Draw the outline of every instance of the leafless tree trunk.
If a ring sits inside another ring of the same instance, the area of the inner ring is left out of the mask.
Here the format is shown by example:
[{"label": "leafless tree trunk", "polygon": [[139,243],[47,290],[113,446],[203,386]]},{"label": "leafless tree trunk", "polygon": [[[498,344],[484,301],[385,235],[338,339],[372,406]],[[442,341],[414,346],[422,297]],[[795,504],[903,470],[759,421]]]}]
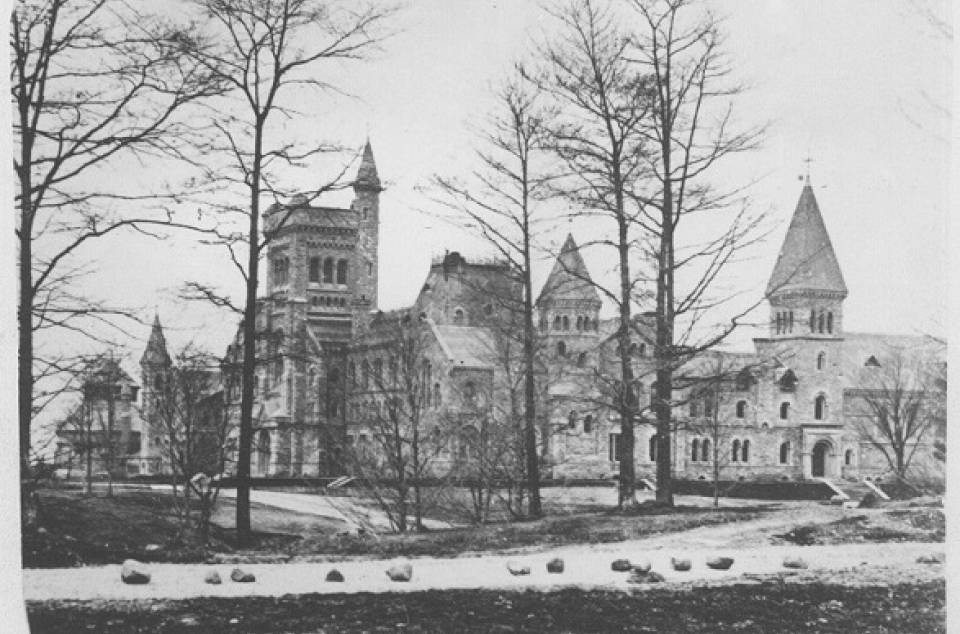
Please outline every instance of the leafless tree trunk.
[{"label": "leafless tree trunk", "polygon": [[[516,77],[505,83],[498,93],[499,110],[490,116],[481,136],[482,147],[475,153],[481,167],[465,182],[443,176],[435,176],[433,182],[441,195],[436,199],[454,214],[454,222],[463,221],[474,227],[507,263],[509,275],[516,284],[507,284],[506,297],[493,297],[501,322],[509,322],[509,327],[496,328],[500,337],[516,337],[516,315],[521,322],[523,394],[522,445],[530,517],[539,517],[542,513],[540,493],[540,467],[536,436],[537,414],[537,335],[534,322],[534,292],[532,280],[532,264],[535,232],[544,223],[535,213],[534,202],[544,195],[545,178],[537,173],[537,154],[544,154],[544,123],[538,110],[536,87],[518,72]],[[521,297],[513,293],[518,285]]]},{"label": "leafless tree trunk", "polygon": [[153,209],[147,204],[175,200],[176,194],[157,181],[152,191],[135,191],[121,179],[103,177],[107,172],[133,157],[188,159],[186,149],[192,130],[181,114],[188,105],[220,90],[207,71],[185,57],[181,43],[195,37],[188,27],[165,22],[119,0],[30,0],[18,3],[11,14],[10,73],[14,118],[14,171],[18,182],[16,191],[19,282],[18,313],[19,348],[18,383],[21,469],[26,473],[30,462],[32,418],[51,396],[34,393],[37,379],[53,380],[59,371],[57,359],[44,359],[37,346],[36,335],[49,328],[62,329],[98,340],[97,326],[110,326],[117,317],[131,316],[127,310],[77,295],[71,288],[84,269],[75,263],[85,248],[99,238],[127,227],[141,231],[179,225],[168,211]]},{"label": "leafless tree trunk", "polygon": [[[234,214],[239,210],[246,229],[222,235],[220,241],[228,250],[246,285],[241,306],[243,363],[237,476],[237,534],[239,543],[246,544],[250,536],[250,468],[253,421],[257,297],[259,278],[258,263],[271,237],[260,233],[261,209],[265,197],[278,204],[293,192],[280,187],[278,170],[302,166],[310,159],[333,148],[322,144],[306,147],[295,139],[286,139],[275,121],[278,117],[295,118],[293,89],[315,89],[310,95],[331,88],[319,75],[322,61],[361,59],[382,40],[383,25],[394,9],[380,6],[353,7],[345,3],[329,3],[318,0],[193,0],[208,24],[213,43],[190,47],[190,55],[231,89],[231,96],[239,96],[239,103],[224,101],[222,115],[213,122],[218,136],[209,149],[214,156],[226,156],[226,165],[209,165],[207,179],[245,198],[245,203],[214,205],[218,211]],[[191,287],[195,294],[223,306],[234,306],[228,298],[196,282]],[[306,188],[309,200],[340,185],[342,172],[332,180]],[[242,264],[234,249],[246,243],[246,262]],[[273,230],[283,228],[284,216]]]}]

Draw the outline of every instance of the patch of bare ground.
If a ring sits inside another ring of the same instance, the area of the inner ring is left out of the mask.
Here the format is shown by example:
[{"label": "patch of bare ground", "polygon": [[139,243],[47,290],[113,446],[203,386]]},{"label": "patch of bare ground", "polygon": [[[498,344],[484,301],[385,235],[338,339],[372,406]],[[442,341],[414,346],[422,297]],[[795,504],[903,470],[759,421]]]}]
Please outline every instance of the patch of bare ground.
[{"label": "patch of bare ground", "polygon": [[846,516],[827,522],[808,522],[796,525],[785,532],[772,536],[774,543],[791,543],[801,545],[877,542],[943,542],[945,538],[945,516],[942,508],[926,506],[907,506],[899,504],[892,508],[862,509],[851,510]]},{"label": "patch of bare ground", "polygon": [[401,594],[291,595],[274,598],[208,598],[176,601],[50,602],[28,604],[28,615],[33,631],[53,634],[89,631],[110,634],[120,632],[289,632],[293,633],[414,632],[630,632],[710,633],[734,631],[748,633],[818,633],[921,634],[945,632],[945,586],[943,580],[922,583],[863,586],[851,586],[828,583],[784,583],[740,584],[710,587],[647,589],[631,593],[566,589],[549,592],[476,590],[432,591]]}]

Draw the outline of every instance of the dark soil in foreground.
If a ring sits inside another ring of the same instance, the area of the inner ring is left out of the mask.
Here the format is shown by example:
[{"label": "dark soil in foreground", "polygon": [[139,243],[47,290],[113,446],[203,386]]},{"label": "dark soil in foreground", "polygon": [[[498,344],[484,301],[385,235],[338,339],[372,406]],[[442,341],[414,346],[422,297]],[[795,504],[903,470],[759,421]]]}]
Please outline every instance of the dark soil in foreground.
[{"label": "dark soil in foreground", "polygon": [[200,599],[171,602],[114,602],[105,604],[48,602],[27,606],[33,633],[99,632],[294,632],[298,633],[389,632],[612,632],[704,633],[727,632],[765,633],[903,633],[920,634],[945,632],[945,587],[943,581],[883,587],[851,587],[828,584],[788,584],[736,585],[723,587],[649,590],[630,594],[570,589],[555,592],[435,591],[405,594],[307,595],[274,598]]}]

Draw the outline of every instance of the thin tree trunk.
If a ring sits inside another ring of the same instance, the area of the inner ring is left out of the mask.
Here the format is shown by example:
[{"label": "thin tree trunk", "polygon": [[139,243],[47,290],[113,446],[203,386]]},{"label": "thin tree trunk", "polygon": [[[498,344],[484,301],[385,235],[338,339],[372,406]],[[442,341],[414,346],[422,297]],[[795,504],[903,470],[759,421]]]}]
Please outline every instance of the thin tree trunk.
[{"label": "thin tree trunk", "polygon": [[524,281],[524,362],[525,366],[524,389],[525,406],[524,419],[524,441],[529,499],[529,516],[540,517],[542,513],[539,460],[536,444],[536,429],[535,360],[533,311],[529,215],[527,205],[528,196],[526,166],[524,161],[523,170],[523,203]]}]

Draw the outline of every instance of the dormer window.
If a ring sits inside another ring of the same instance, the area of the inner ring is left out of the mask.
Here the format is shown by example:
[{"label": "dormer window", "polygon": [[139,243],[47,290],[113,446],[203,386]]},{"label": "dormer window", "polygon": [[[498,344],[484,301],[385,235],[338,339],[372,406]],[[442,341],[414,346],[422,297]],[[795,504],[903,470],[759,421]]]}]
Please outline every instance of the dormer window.
[{"label": "dormer window", "polygon": [[875,356],[871,355],[866,361],[864,365],[866,367],[881,367],[881,364]]},{"label": "dormer window", "polygon": [[796,376],[792,370],[787,370],[781,377],[779,381],[780,390],[783,392],[794,392],[798,381]]}]

